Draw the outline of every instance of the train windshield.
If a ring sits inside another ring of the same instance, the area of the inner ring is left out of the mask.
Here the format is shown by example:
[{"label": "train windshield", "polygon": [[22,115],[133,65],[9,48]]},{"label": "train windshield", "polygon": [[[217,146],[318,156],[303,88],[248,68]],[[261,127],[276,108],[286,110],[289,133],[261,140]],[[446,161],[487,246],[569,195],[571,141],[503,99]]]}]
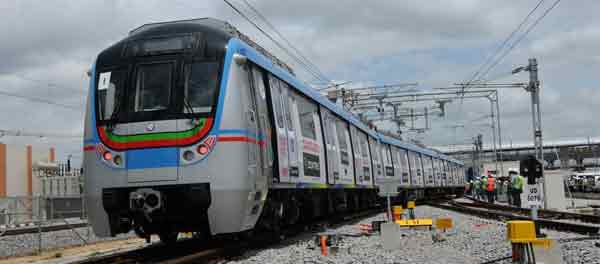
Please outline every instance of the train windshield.
[{"label": "train windshield", "polygon": [[102,70],[98,73],[97,94],[97,115],[98,121],[105,121],[111,123],[121,123],[157,120],[188,118],[198,116],[206,116],[211,114],[217,99],[220,69],[220,61],[197,61],[185,62],[176,59],[174,60],[161,60],[154,62],[138,64],[135,68],[126,70]]},{"label": "train windshield", "polygon": [[121,98],[125,88],[126,78],[126,71],[122,70],[118,70],[112,71],[101,72],[99,76],[97,96],[98,100],[98,116],[99,120],[106,120],[111,119],[112,116],[119,105],[118,98]]},{"label": "train windshield", "polygon": [[153,111],[168,109],[171,90],[173,67],[172,63],[155,63],[157,64],[139,65],[137,73],[135,87],[135,95],[134,112]]},{"label": "train windshield", "polygon": [[186,104],[189,104],[187,108],[184,108],[186,113],[194,112],[192,113],[208,113],[212,111],[212,107],[214,103],[217,90],[219,66],[218,62],[194,62],[185,66],[185,77],[186,81],[184,93]]}]

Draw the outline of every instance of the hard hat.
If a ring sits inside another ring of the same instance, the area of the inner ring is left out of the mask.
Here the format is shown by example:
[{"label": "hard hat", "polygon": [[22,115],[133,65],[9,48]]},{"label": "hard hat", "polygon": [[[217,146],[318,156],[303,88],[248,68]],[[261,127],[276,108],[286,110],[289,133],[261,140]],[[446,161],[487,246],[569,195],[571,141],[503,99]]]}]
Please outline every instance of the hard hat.
[{"label": "hard hat", "polygon": [[508,171],[509,175],[510,173],[514,173],[519,174],[519,173],[518,169],[514,168],[509,168]]}]

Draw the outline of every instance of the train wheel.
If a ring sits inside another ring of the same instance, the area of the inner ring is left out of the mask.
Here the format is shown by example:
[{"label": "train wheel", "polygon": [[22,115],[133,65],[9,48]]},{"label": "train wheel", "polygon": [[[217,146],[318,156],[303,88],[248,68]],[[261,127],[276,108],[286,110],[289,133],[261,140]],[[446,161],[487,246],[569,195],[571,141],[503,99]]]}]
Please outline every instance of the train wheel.
[{"label": "train wheel", "polygon": [[175,244],[177,241],[179,233],[178,232],[170,231],[162,231],[158,233],[158,235],[162,243],[169,245]]}]

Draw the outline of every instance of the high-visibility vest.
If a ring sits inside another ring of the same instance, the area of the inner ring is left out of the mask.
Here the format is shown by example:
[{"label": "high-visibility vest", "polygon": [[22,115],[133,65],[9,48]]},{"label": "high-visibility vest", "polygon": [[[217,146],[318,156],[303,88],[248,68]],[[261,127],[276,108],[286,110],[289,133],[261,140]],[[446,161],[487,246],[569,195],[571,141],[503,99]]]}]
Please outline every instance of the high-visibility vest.
[{"label": "high-visibility vest", "polygon": [[496,186],[495,187],[496,179],[491,177],[487,179],[487,191],[494,191]]},{"label": "high-visibility vest", "polygon": [[522,190],[523,188],[524,177],[520,175],[516,175],[518,176],[515,176],[513,181],[512,184],[512,188],[518,190]]}]

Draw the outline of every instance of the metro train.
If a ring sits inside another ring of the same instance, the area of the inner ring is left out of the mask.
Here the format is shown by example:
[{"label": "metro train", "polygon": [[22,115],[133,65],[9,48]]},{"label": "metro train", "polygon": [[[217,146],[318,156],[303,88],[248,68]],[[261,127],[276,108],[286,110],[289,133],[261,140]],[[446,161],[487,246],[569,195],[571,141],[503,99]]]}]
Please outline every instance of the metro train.
[{"label": "metro train", "polygon": [[402,196],[423,196],[436,193],[460,194],[464,188],[463,163],[440,153],[383,135],[363,123],[340,106],[330,101],[295,77],[293,70],[226,22],[210,18],[147,24],[131,31],[127,37],[101,52],[90,70],[90,85],[85,119],[84,150],[85,196],[89,222],[98,236],[113,236],[133,230],[136,234],[149,240],[149,235],[156,234],[166,243],[176,241],[179,232],[192,232],[207,236],[237,234],[259,228],[274,230],[303,221],[369,208],[378,203],[377,189],[380,184],[396,183]]}]

